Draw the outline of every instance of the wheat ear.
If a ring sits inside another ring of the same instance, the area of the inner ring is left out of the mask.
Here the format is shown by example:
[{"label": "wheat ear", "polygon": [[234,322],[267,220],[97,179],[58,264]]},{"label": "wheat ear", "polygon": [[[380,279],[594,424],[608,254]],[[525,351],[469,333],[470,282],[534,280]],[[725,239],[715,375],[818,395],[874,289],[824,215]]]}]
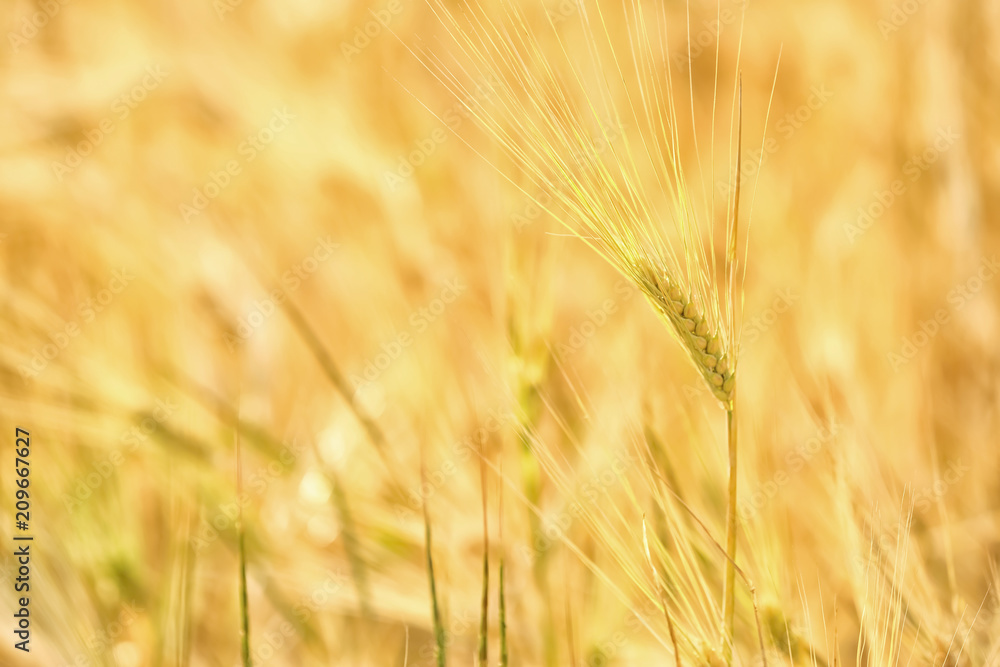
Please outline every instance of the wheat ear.
[{"label": "wheat ear", "polygon": [[723,348],[719,331],[712,326],[692,297],[679,287],[679,283],[671,279],[665,270],[647,270],[639,274],[638,281],[641,289],[661,315],[665,318],[714,395],[728,410],[731,405],[735,386],[735,373]]}]

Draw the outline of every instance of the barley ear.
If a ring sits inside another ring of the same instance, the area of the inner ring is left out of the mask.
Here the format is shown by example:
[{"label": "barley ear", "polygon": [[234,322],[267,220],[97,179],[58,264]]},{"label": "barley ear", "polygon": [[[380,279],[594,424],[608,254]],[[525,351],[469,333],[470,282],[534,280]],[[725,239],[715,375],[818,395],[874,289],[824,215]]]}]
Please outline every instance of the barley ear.
[{"label": "barley ear", "polygon": [[646,267],[639,272],[639,283],[642,290],[657,310],[663,316],[697,368],[713,395],[728,409],[732,403],[735,386],[735,369],[726,352],[722,334],[718,327],[713,327],[704,313],[691,296],[679,287],[678,281],[671,278],[665,269],[656,270],[651,267]]}]

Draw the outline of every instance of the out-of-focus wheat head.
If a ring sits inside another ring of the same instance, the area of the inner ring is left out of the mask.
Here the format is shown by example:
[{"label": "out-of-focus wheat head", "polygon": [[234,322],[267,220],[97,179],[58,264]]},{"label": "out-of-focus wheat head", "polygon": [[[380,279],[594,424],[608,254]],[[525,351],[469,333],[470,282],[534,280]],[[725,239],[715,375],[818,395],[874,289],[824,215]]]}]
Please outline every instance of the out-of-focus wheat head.
[{"label": "out-of-focus wheat head", "polygon": [[[641,3],[623,3],[616,28],[627,33],[614,40],[608,10],[595,2],[576,1],[573,28],[581,32],[588,52],[573,57],[551,15],[548,20],[553,47],[546,48],[518,6],[505,1],[503,17],[492,17],[478,3],[469,3],[458,16],[440,0],[428,2],[446,29],[453,49],[445,55],[417,46],[421,59],[516,167],[524,180],[504,173],[508,179],[639,288],[668,325],[714,394],[727,408],[732,406],[738,344],[741,267],[738,239],[739,173],[724,199],[714,194],[714,159],[707,175],[702,168],[692,89],[688,105],[676,94],[664,13],[655,10],[651,16]],[[738,83],[734,81],[732,100],[729,145],[739,164]],[[719,261],[713,249],[719,213],[726,223],[724,261]],[[714,155],[719,86],[716,76],[709,155]],[[693,147],[699,178],[689,177],[682,152]]]}]

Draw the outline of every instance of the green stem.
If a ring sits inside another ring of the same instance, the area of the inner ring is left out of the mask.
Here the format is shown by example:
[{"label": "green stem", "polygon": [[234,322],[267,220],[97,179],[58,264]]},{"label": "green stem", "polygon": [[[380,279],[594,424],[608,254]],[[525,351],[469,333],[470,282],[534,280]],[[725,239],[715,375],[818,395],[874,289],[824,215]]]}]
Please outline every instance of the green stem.
[{"label": "green stem", "polygon": [[237,497],[241,500],[236,524],[239,578],[240,632],[242,667],[252,667],[252,661],[250,649],[250,634],[248,593],[246,569],[247,560],[246,556],[245,535],[243,523],[243,509],[242,500],[243,496],[242,475],[242,450],[239,435],[239,401],[237,407],[237,421],[235,429],[236,459],[236,479]]},{"label": "green stem", "polygon": [[432,613],[435,642],[435,654],[437,667],[445,667],[446,660],[445,634],[439,606],[434,572],[432,552],[432,534],[427,509],[425,503],[424,508],[426,560],[430,584],[430,589],[432,605]]},{"label": "green stem", "polygon": [[734,628],[735,608],[734,604],[735,564],[737,545],[737,428],[735,409],[735,393],[727,411],[728,450],[729,462],[729,480],[728,493],[726,551],[727,556],[724,595],[724,652],[727,664],[731,664],[734,644]]},{"label": "green stem", "polygon": [[241,629],[240,633],[242,666],[247,667],[252,667],[252,661],[250,651],[250,637],[246,569],[245,535],[241,525],[238,531],[239,585],[239,598],[241,617]]},{"label": "green stem", "polygon": [[501,555],[499,567],[499,615],[500,637],[500,667],[508,667],[508,656],[506,618],[506,608],[504,588],[504,561]]}]

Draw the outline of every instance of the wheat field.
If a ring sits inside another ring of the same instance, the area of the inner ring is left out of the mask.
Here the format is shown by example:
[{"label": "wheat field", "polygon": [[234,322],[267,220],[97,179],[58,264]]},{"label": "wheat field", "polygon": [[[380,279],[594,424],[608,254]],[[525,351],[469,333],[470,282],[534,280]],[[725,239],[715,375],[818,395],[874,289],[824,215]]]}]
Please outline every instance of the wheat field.
[{"label": "wheat field", "polygon": [[45,667],[270,665],[611,667],[629,665],[1000,666],[1000,5],[994,0],[689,0],[456,0],[121,2],[110,0],[13,0],[3,5],[0,189],[2,278],[2,388],[0,665]]}]

